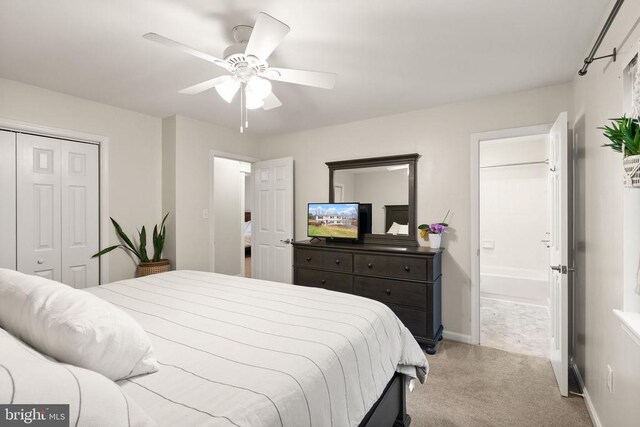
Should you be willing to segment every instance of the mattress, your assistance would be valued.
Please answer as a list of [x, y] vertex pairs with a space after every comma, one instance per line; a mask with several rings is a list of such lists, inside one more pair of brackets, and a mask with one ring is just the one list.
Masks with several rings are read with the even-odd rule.
[[141, 324], [151, 337], [160, 368], [159, 372], [127, 379], [118, 383], [159, 425], [204, 426], [357, 426], [382, 393], [396, 371], [424, 382], [428, 369], [426, 358], [410, 332], [385, 305], [362, 297], [319, 289], [196, 271], [177, 271], [113, 283], [86, 290], [124, 309]]

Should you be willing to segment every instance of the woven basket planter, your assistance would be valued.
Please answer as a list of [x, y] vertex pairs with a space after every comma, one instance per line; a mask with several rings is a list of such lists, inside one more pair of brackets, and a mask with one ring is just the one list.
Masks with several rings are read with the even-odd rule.
[[640, 155], [634, 155], [632, 156], [628, 156], [624, 158], [623, 163], [624, 169], [626, 174], [625, 181], [625, 187], [640, 188]]
[[166, 272], [170, 271], [170, 262], [168, 259], [164, 259], [157, 262], [153, 262], [141, 263], [137, 266], [136, 275], [137, 277], [141, 277], [154, 274]]

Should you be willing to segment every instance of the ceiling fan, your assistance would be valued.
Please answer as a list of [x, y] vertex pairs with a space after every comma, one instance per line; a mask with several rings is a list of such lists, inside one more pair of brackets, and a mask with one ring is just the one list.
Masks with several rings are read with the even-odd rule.
[[186, 94], [197, 94], [214, 87], [218, 93], [226, 102], [231, 103], [239, 91], [241, 108], [241, 133], [248, 126], [247, 109], [261, 108], [268, 110], [282, 106], [281, 102], [272, 91], [271, 80], [328, 89], [333, 89], [337, 74], [323, 72], [269, 67], [267, 59], [291, 29], [286, 24], [261, 11], [256, 20], [254, 26], [240, 25], [233, 28], [233, 37], [236, 42], [225, 49], [222, 59], [210, 55], [155, 33], [143, 34], [144, 38], [167, 46], [179, 49], [183, 52], [215, 64], [230, 73], [193, 85], [178, 92]]

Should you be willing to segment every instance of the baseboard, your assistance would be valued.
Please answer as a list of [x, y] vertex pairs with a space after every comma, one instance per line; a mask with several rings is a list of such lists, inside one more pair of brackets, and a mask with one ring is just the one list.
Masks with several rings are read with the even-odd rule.
[[444, 329], [443, 336], [445, 339], [464, 343], [468, 344], [472, 344], [471, 336], [469, 335], [454, 332], [445, 330]]
[[584, 382], [579, 371], [578, 367], [572, 359], [570, 363], [572, 369], [581, 388], [585, 403], [593, 425], [596, 427], [603, 427], [600, 421], [587, 389], [584, 384]]

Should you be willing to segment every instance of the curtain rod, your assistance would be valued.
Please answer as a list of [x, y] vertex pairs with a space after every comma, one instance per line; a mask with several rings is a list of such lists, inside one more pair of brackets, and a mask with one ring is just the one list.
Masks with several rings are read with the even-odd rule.
[[548, 164], [548, 159], [547, 159], [543, 161], [533, 161], [529, 162], [511, 163], [497, 165], [481, 166], [480, 165], [479, 169], [494, 168], [504, 167], [515, 166], [529, 165], [544, 164]]
[[593, 61], [610, 57], [612, 57], [615, 63], [617, 55], [617, 50], [614, 46], [612, 54], [598, 57], [594, 57], [612, 24], [619, 10], [624, 2], [624, 0], [617, 0], [613, 8], [591, 50], [588, 56], [585, 58], [583, 67], [578, 72], [579, 77], [587, 74], [588, 67]]

